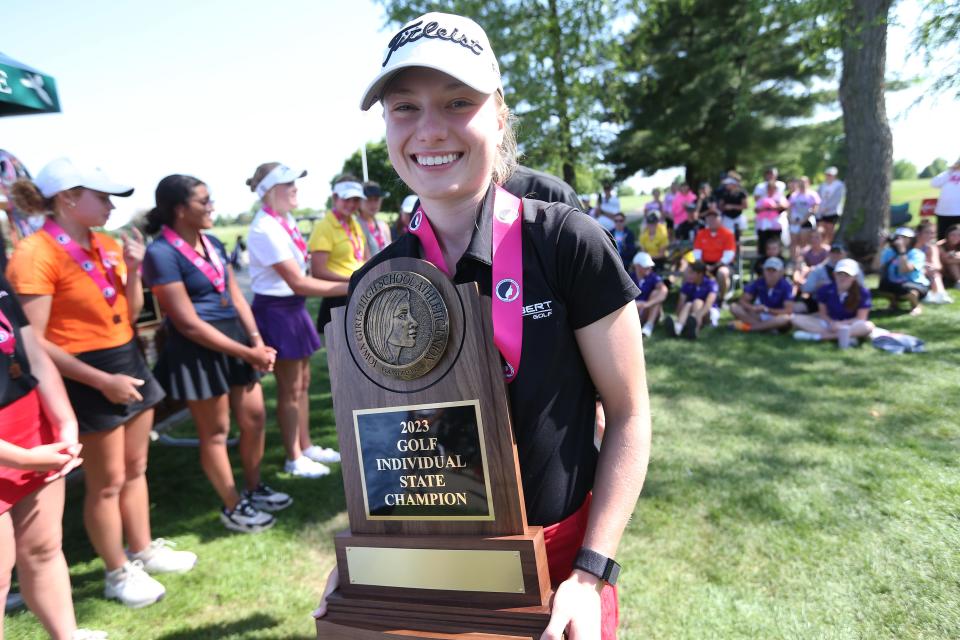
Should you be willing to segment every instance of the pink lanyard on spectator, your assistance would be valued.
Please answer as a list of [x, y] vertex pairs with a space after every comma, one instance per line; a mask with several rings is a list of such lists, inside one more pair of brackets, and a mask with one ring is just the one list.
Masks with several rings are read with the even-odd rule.
[[349, 223], [350, 219], [350, 216], [344, 216], [334, 209], [333, 208], [332, 213], [343, 229], [352, 247], [354, 258], [359, 262], [363, 262], [363, 247], [359, 237], [355, 237], [355, 234], [353, 234]]
[[0, 308], [0, 353], [7, 355], [13, 355], [16, 347], [16, 339], [12, 322], [7, 317]]
[[382, 250], [385, 245], [385, 240], [379, 225], [376, 220], [371, 220], [373, 221], [366, 222], [368, 229], [373, 236], [377, 244], [378, 249]]
[[[42, 229], [56, 240], [56, 241], [93, 281], [100, 290], [109, 305], [113, 306], [117, 300], [116, 273], [105, 252], [98, 244], [91, 233], [90, 238], [91, 247], [98, 253], [107, 272], [107, 276], [100, 272], [85, 250], [64, 231], [51, 217], [47, 217]], [[120, 321], [119, 315], [114, 315], [113, 322], [118, 325]]]
[[[507, 382], [512, 382], [518, 373], [522, 348], [522, 297], [523, 277], [522, 250], [522, 200], [495, 185], [492, 222], [492, 274], [493, 290], [492, 303], [494, 334], [494, 342], [505, 361], [504, 374]], [[429, 220], [421, 206], [409, 224], [409, 231], [418, 237], [423, 248], [425, 258], [449, 277], [453, 275], [447, 266]]]
[[207, 277], [218, 293], [223, 294], [225, 290], [225, 268], [211, 241], [202, 233], [198, 233], [205, 249], [213, 264], [204, 259], [173, 230], [167, 226], [163, 226], [162, 233], [165, 239]]
[[285, 216], [279, 214], [271, 208], [267, 206], [263, 206], [263, 211], [272, 217], [277, 220], [290, 237], [296, 246], [301, 252], [306, 262], [309, 256], [306, 243], [303, 238], [299, 230], [295, 225], [291, 226]]

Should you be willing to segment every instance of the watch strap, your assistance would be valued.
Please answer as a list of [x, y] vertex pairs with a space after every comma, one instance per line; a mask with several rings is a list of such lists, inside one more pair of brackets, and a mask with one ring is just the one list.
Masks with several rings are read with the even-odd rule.
[[582, 548], [578, 551], [573, 567], [579, 569], [604, 581], [611, 585], [615, 585], [621, 571], [621, 567], [616, 561], [590, 549]]

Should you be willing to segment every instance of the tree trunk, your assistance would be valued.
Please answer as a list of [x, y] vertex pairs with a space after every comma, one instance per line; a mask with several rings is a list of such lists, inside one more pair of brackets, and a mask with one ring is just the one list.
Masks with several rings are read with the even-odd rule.
[[563, 180], [576, 190], [576, 154], [573, 143], [572, 126], [569, 111], [567, 81], [565, 77], [565, 61], [562, 38], [561, 24], [556, 0], [549, 0], [550, 19], [549, 26], [552, 45], [551, 56], [552, 60], [554, 87], [556, 99], [556, 112], [559, 122], [559, 130], [561, 158]]
[[848, 166], [846, 178], [846, 198], [840, 233], [853, 256], [862, 261], [870, 260], [877, 252], [882, 232], [888, 224], [892, 165], [892, 139], [885, 108], [885, 69], [887, 18], [893, 0], [852, 0], [842, 20], [842, 50], [843, 62], [839, 93], [843, 116]]

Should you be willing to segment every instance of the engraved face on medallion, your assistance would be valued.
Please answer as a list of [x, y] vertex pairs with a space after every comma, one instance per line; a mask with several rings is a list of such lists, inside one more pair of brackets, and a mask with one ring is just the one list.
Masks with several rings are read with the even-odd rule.
[[439, 361], [444, 353], [449, 335], [449, 318], [444, 300], [434, 285], [427, 278], [412, 272], [400, 271], [386, 274], [375, 280], [365, 290], [357, 292], [359, 296], [352, 328], [360, 356], [368, 365], [389, 376], [407, 380], [419, 378], [431, 370]]

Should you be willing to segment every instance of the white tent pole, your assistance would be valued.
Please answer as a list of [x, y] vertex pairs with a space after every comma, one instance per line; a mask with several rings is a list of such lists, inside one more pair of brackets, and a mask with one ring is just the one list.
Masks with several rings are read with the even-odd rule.
[[365, 143], [363, 143], [360, 148], [362, 165], [362, 171], [364, 183], [369, 180], [367, 161], [366, 148]]

